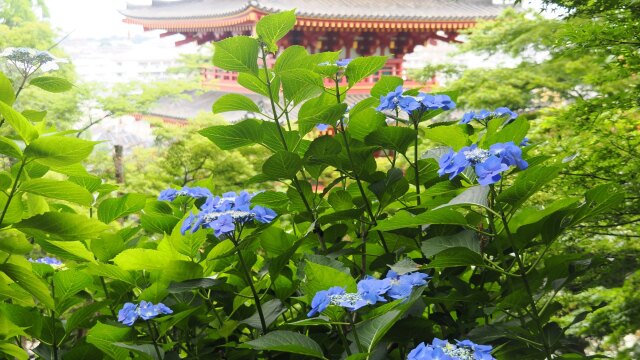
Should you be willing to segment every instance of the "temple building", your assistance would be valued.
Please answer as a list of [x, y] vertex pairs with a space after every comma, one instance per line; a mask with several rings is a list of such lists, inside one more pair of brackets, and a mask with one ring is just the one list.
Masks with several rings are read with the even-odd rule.
[[[493, 19], [508, 5], [497, 3], [493, 0], [259, 0], [152, 0], [151, 5], [129, 5], [122, 12], [126, 23], [142, 26], [146, 30], [163, 30], [159, 37], [182, 36], [174, 43], [178, 46], [189, 43], [203, 44], [236, 35], [254, 35], [257, 21], [267, 14], [296, 8], [297, 20], [294, 30], [278, 43], [283, 48], [292, 45], [304, 46], [310, 53], [325, 51], [341, 51], [345, 58], [374, 55], [389, 55], [386, 66], [350, 91], [347, 102], [356, 102], [365, 95], [382, 75], [391, 75], [405, 77], [407, 86], [421, 87], [429, 84], [410, 83], [403, 68], [404, 55], [411, 53], [417, 45], [434, 46], [439, 42], [459, 42], [458, 37], [460, 30], [473, 27], [479, 19]], [[205, 103], [210, 107], [218, 97], [229, 92], [248, 92], [235, 82], [238, 74], [210, 66], [202, 70], [203, 86], [210, 91], [189, 102], [182, 101], [159, 104], [155, 115], [170, 121], [183, 121]], [[236, 121], [248, 115], [231, 113], [226, 116], [229, 121]], [[260, 97], [253, 99], [260, 103]]]

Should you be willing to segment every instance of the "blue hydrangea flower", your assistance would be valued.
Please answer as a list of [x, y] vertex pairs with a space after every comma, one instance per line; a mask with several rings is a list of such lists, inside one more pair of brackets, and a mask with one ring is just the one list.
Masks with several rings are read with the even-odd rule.
[[478, 177], [478, 184], [485, 186], [495, 183], [501, 179], [501, 173], [509, 169], [509, 166], [501, 161], [497, 156], [491, 156], [475, 166], [475, 171]]
[[497, 118], [507, 118], [509, 122], [517, 118], [518, 114], [505, 107], [498, 107], [494, 111], [490, 111], [483, 109], [478, 112], [468, 112], [464, 114], [459, 124], [466, 124], [470, 123], [474, 119], [479, 121], [484, 122]]
[[345, 67], [353, 60], [350, 58], [347, 58], [343, 59], [336, 61], [336, 65], [341, 67]]
[[456, 106], [455, 102], [447, 95], [442, 94], [436, 95], [427, 94], [423, 93], [420, 93], [419, 96], [424, 107], [428, 110], [436, 110], [440, 109], [445, 110], [450, 110], [455, 108]]
[[411, 96], [403, 96], [399, 98], [398, 107], [403, 111], [409, 114], [410, 114], [414, 111], [422, 108], [422, 104], [415, 98]]
[[159, 303], [155, 305], [151, 302], [141, 301], [139, 305], [136, 305], [132, 303], [125, 303], [122, 309], [119, 310], [118, 315], [118, 321], [128, 326], [132, 326], [138, 318], [145, 320], [149, 320], [163, 314], [172, 314], [173, 312], [171, 309], [162, 303]]
[[316, 127], [317, 130], [322, 131], [326, 131], [329, 127], [329, 125], [327, 124], [317, 124]]
[[186, 196], [194, 198], [207, 198], [212, 197], [211, 193], [208, 189], [200, 187], [193, 187], [193, 188], [185, 186], [180, 190], [170, 188], [163, 191], [159, 194], [158, 200], [163, 201], [173, 201], [179, 196]]
[[129, 302], [124, 304], [123, 308], [119, 310], [118, 315], [118, 321], [128, 326], [132, 326], [135, 322], [139, 316], [137, 310], [137, 306], [134, 304]]
[[44, 258], [32, 259], [34, 258], [30, 258], [27, 260], [33, 263], [36, 263], [49, 265], [53, 267], [60, 267], [64, 265], [61, 261], [55, 258], [51, 257], [42, 257]]
[[332, 297], [336, 295], [341, 295], [345, 294], [345, 290], [342, 288], [337, 286], [329, 289], [328, 290], [318, 291], [312, 300], [311, 306], [312, 308], [306, 316], [311, 317], [325, 310], [331, 303]]
[[449, 343], [448, 341], [435, 338], [431, 344], [421, 343], [409, 353], [407, 360], [431, 360], [435, 359], [444, 360], [496, 360], [491, 355], [492, 347], [487, 345], [478, 345], [468, 340], [458, 341], [456, 345]]
[[522, 142], [518, 145], [521, 147], [525, 147], [530, 145], [530, 139], [526, 137], [521, 141]]
[[401, 84], [394, 91], [390, 92], [385, 96], [381, 96], [380, 100], [380, 104], [377, 108], [377, 111], [390, 110], [395, 110], [400, 100], [403, 95], [404, 90]]
[[393, 271], [389, 271], [386, 277], [390, 282], [390, 287], [386, 295], [393, 299], [403, 299], [409, 297], [414, 287], [426, 285], [429, 278], [428, 274], [417, 272], [400, 275]]
[[512, 142], [506, 143], [497, 143], [491, 146], [489, 150], [481, 149], [475, 144], [463, 148], [456, 153], [452, 149], [439, 159], [439, 167], [438, 174], [442, 176], [449, 173], [449, 179], [452, 179], [461, 173], [469, 166], [473, 166], [479, 182], [482, 185], [490, 185], [500, 180], [502, 172], [507, 171], [512, 165], [521, 169], [526, 169], [529, 165], [522, 157], [522, 150]]
[[368, 276], [357, 283], [357, 287], [358, 293], [363, 300], [370, 304], [374, 304], [378, 302], [384, 302], [388, 301], [382, 296], [391, 288], [391, 284], [389, 279], [383, 279], [379, 280]]
[[210, 196], [200, 207], [200, 211], [196, 214], [191, 213], [184, 221], [180, 228], [183, 235], [189, 230], [193, 233], [201, 228], [212, 229], [217, 237], [223, 237], [228, 235], [235, 231], [236, 225], [244, 224], [255, 220], [260, 223], [269, 223], [275, 219], [278, 215], [271, 209], [265, 208], [261, 206], [251, 206], [251, 200], [254, 195], [244, 191], [239, 193], [229, 192], [221, 196]]

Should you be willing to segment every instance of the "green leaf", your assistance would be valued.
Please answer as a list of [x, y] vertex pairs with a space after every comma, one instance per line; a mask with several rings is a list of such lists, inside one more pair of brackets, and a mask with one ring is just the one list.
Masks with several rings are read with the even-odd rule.
[[133, 277], [129, 272], [125, 271], [114, 265], [98, 263], [88, 263], [86, 269], [86, 271], [90, 274], [124, 282], [131, 285], [137, 285]]
[[269, 333], [254, 340], [248, 341], [240, 346], [250, 348], [257, 350], [265, 350], [291, 353], [305, 356], [324, 359], [324, 356], [321, 347], [313, 340], [311, 338], [296, 332], [278, 330]]
[[[47, 251], [53, 254], [61, 257], [67, 259], [71, 258], [72, 259], [78, 261], [78, 259], [90, 262], [95, 262], [94, 256], [86, 247], [83, 242], [79, 241], [47, 241], [47, 243], [51, 245], [57, 249], [55, 250], [50, 247], [47, 247]], [[39, 244], [44, 247], [43, 245], [44, 241], [38, 241], [38, 245]]]
[[106, 307], [106, 303], [102, 302], [94, 302], [86, 305], [74, 311], [68, 318], [65, 325], [65, 332], [69, 334], [77, 328], [83, 327], [87, 327], [87, 326], [95, 315], [97, 313], [105, 307]]
[[545, 185], [554, 179], [558, 176], [562, 168], [558, 166], [552, 166], [548, 167], [542, 166], [536, 166], [521, 172], [520, 173], [512, 185], [497, 196], [496, 201], [502, 203], [508, 204], [513, 209], [519, 208], [525, 201], [539, 190]]
[[0, 232], [0, 250], [10, 254], [21, 254], [21, 255], [29, 253], [33, 247], [31, 243], [27, 240], [24, 234], [14, 229], [7, 229]]
[[387, 126], [385, 115], [372, 108], [366, 108], [350, 116], [348, 127], [348, 132], [352, 138], [361, 141], [365, 141], [366, 136], [370, 134], [376, 130]]
[[289, 32], [292, 30], [296, 22], [295, 10], [291, 10], [270, 14], [263, 17], [256, 23], [256, 32], [259, 37], [268, 47], [271, 52], [274, 52], [278, 50], [277, 42]]
[[403, 85], [404, 81], [402, 78], [394, 76], [382, 76], [376, 83], [372, 88], [370, 92], [371, 96], [378, 100], [382, 96], [386, 96], [390, 92], [395, 91], [396, 88]]
[[72, 165], [80, 162], [89, 156], [97, 142], [84, 140], [73, 137], [57, 136], [45, 136], [37, 139], [27, 146], [24, 151], [25, 156], [32, 159], [37, 159], [40, 164], [53, 167]]
[[98, 207], [98, 219], [107, 224], [117, 219], [134, 213], [143, 209], [146, 203], [146, 196], [139, 194], [127, 194], [121, 197], [103, 200]]
[[430, 224], [443, 224], [464, 225], [468, 224], [463, 215], [451, 209], [444, 208], [442, 209], [432, 210], [418, 215], [414, 215], [406, 211], [400, 211], [392, 217], [378, 222], [378, 225], [372, 229], [374, 230], [385, 231], [395, 230], [409, 227], [413, 227]]
[[214, 43], [215, 49], [213, 59], [213, 63], [215, 66], [228, 71], [233, 71], [243, 73], [250, 73], [256, 75], [258, 74], [258, 64], [257, 64], [259, 49], [259, 44], [256, 39], [246, 36], [234, 36]]
[[84, 188], [74, 183], [67, 181], [58, 181], [50, 179], [41, 178], [37, 178], [23, 182], [20, 186], [19, 191], [26, 192], [47, 197], [49, 198], [67, 201], [86, 206], [90, 206], [93, 202], [93, 196]]
[[469, 144], [468, 136], [465, 131], [463, 126], [456, 124], [455, 125], [443, 126], [436, 126], [425, 129], [424, 133], [424, 137], [441, 144], [446, 145], [452, 148], [456, 151]]
[[434, 209], [437, 209], [446, 207], [459, 206], [465, 207], [474, 206], [480, 206], [489, 209], [488, 199], [488, 195], [491, 189], [487, 186], [478, 185], [466, 189], [447, 203], [439, 206]]
[[48, 308], [52, 309], [54, 306], [54, 302], [50, 294], [48, 287], [42, 279], [38, 277], [29, 269], [10, 263], [6, 263], [4, 264], [0, 264], [0, 271], [4, 272], [6, 275], [18, 285], [32, 295]]
[[15, 142], [5, 137], [0, 136], [0, 154], [6, 155], [13, 158], [18, 159], [22, 159], [22, 150], [17, 146]]
[[386, 63], [389, 57], [385, 56], [371, 56], [367, 57], [361, 57], [353, 59], [349, 64], [345, 72], [350, 87], [353, 87], [357, 83], [381, 69]]
[[88, 287], [93, 283], [93, 277], [81, 271], [70, 269], [68, 270], [56, 272], [53, 277], [55, 292], [55, 298], [59, 303], [83, 290]]
[[[279, 316], [287, 310], [283, 303], [278, 299], [272, 299], [267, 302], [262, 304], [262, 309], [266, 324], [267, 328], [276, 321]], [[263, 332], [265, 331], [262, 327], [260, 318], [257, 312], [250, 317], [239, 322], [248, 325]]]
[[621, 192], [614, 184], [602, 184], [586, 192], [585, 197], [585, 203], [578, 208], [571, 221], [572, 226], [587, 219], [601, 214], [624, 204], [625, 197], [623, 192]]
[[309, 101], [302, 105], [299, 112], [298, 123], [299, 130], [301, 134], [306, 134], [318, 124], [334, 124], [344, 116], [346, 111], [347, 105], [343, 103], [332, 105], [319, 104], [315, 101], [317, 98]]
[[243, 95], [230, 93], [232, 94], [226, 94], [219, 98], [214, 104], [212, 110], [214, 114], [236, 111], [247, 111], [256, 113], [260, 113], [260, 108], [249, 98]]
[[307, 260], [304, 269], [304, 273], [306, 277], [303, 287], [305, 293], [310, 301], [318, 291], [326, 290], [334, 286], [344, 287], [348, 292], [352, 292], [356, 291], [356, 285], [355, 281], [351, 275], [343, 272], [335, 268], [315, 263]]
[[463, 266], [481, 266], [484, 264], [482, 255], [466, 247], [451, 247], [440, 252], [436, 255], [434, 260], [427, 265], [428, 268], [441, 268]]
[[113, 262], [123, 270], [165, 270], [166, 268], [173, 259], [166, 252], [150, 249], [142, 249], [139, 248], [135, 249], [129, 249], [122, 252], [113, 259]]
[[289, 69], [279, 72], [278, 74], [281, 80], [284, 98], [293, 101], [293, 104], [297, 104], [318, 94], [324, 89], [324, 85], [321, 75], [307, 69]]
[[46, 212], [46, 213], [34, 216], [24, 220], [14, 225], [15, 228], [27, 234], [34, 236], [39, 236], [49, 239], [55, 239], [65, 241], [70, 241], [74, 240], [83, 241], [89, 239], [97, 238], [101, 233], [110, 227], [94, 219], [81, 215], [69, 213], [55, 212]]
[[415, 130], [409, 128], [392, 126], [390, 127], [381, 127], [366, 136], [365, 141], [366, 145], [379, 146], [385, 149], [394, 150], [404, 154], [408, 149], [408, 147], [414, 145], [417, 134]]
[[273, 209], [285, 208], [290, 201], [288, 197], [285, 193], [273, 191], [266, 191], [256, 194], [251, 200], [251, 205], [258, 205]]
[[[519, 144], [523, 140], [527, 133], [530, 127], [528, 120], [524, 117], [521, 116], [512, 122], [506, 125], [499, 131], [486, 137], [482, 142], [483, 148], [489, 148], [493, 144], [497, 143], [501, 143], [513, 141], [515, 144]], [[501, 121], [501, 119], [495, 119], [490, 121]]]
[[8, 355], [10, 358], [20, 360], [28, 360], [29, 356], [27, 352], [20, 347], [14, 344], [10, 343], [0, 343], [0, 354]]
[[46, 117], [47, 113], [47, 111], [26, 110], [22, 110], [22, 115], [27, 119], [33, 122], [41, 122]]
[[94, 345], [104, 353], [114, 359], [125, 359], [129, 358], [129, 350], [114, 345], [114, 343], [127, 339], [131, 331], [131, 328], [122, 326], [117, 326], [109, 325], [98, 322], [95, 326], [88, 331], [86, 338], [87, 342]]
[[400, 310], [391, 310], [378, 317], [364, 321], [361, 323], [356, 325], [357, 329], [357, 334], [361, 343], [365, 348], [368, 353], [371, 353], [375, 347], [383, 337], [399, 319], [402, 314]]
[[285, 151], [279, 151], [265, 161], [262, 167], [262, 172], [273, 180], [288, 179], [295, 178], [297, 172], [301, 170], [302, 166], [302, 159], [296, 154]]
[[232, 125], [227, 125], [213, 126], [199, 131], [200, 134], [206, 137], [215, 144], [222, 150], [230, 150], [241, 147], [248, 146], [261, 142], [263, 134], [261, 130], [261, 121], [253, 119], [248, 119]]
[[30, 81], [30, 85], [38, 87], [46, 91], [54, 93], [58, 93], [65, 92], [71, 89], [73, 86], [70, 82], [65, 79], [51, 76], [39, 76], [41, 77], [34, 78]]
[[0, 102], [0, 114], [5, 120], [27, 144], [39, 136], [38, 132], [34, 126], [21, 114], [13, 109], [12, 107], [1, 101]]
[[[269, 89], [266, 83], [266, 75], [265, 71], [260, 71], [257, 76], [253, 74], [247, 73], [239, 73], [237, 80], [238, 84], [251, 91], [269, 98]], [[271, 88], [271, 95], [276, 102], [279, 98], [280, 84], [280, 78], [276, 76], [277, 77], [272, 77]], [[273, 75], [272, 71], [268, 73]]]
[[2, 221], [2, 225], [10, 224], [15, 223], [21, 220], [23, 215], [24, 208], [23, 203], [20, 197], [16, 197], [12, 198], [7, 208], [8, 194], [7, 196], [5, 192], [0, 192], [0, 209], [4, 209], [6, 207], [7, 209], [4, 217]]
[[428, 239], [422, 243], [421, 249], [424, 255], [429, 258], [440, 253], [441, 252], [450, 248], [454, 248], [461, 247], [466, 248], [476, 253], [480, 253], [480, 241], [474, 232], [466, 230], [454, 235], [444, 236], [439, 236]]
[[276, 62], [273, 69], [276, 73], [289, 69], [304, 68], [308, 67], [309, 61], [309, 55], [307, 51], [304, 47], [298, 45], [294, 45], [286, 48], [282, 53], [277, 56]]
[[0, 71], [0, 102], [4, 102], [6, 104], [10, 106], [14, 103], [15, 99], [15, 95], [13, 87], [11, 81]]

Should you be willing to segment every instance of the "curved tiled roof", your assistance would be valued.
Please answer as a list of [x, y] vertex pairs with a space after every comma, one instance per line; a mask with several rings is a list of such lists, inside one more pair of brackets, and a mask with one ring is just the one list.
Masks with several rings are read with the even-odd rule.
[[239, 13], [250, 8], [270, 13], [296, 8], [298, 16], [322, 19], [328, 18], [333, 19], [397, 20], [454, 20], [465, 19], [494, 18], [504, 9], [505, 5], [494, 5], [491, 0], [192, 0], [170, 1], [154, 0], [152, 6], [135, 6], [129, 5], [126, 10], [120, 12], [127, 17], [134, 19], [162, 20], [219, 18]]

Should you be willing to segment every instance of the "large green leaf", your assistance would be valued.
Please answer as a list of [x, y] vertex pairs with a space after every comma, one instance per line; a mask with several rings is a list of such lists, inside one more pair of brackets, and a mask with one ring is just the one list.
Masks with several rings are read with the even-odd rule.
[[388, 59], [386, 56], [371, 56], [367, 57], [360, 57], [355, 59], [350, 62], [345, 72], [346, 77], [347, 76], [349, 87], [351, 87], [365, 78], [375, 73], [383, 67]]
[[305, 293], [310, 301], [318, 291], [326, 290], [335, 286], [340, 286], [351, 292], [356, 291], [356, 283], [352, 276], [341, 271], [335, 268], [323, 265], [317, 264], [313, 262], [307, 261], [303, 271], [306, 277], [303, 287]]
[[32, 295], [43, 304], [50, 309], [54, 307], [54, 302], [52, 298], [48, 287], [43, 280], [35, 275], [31, 270], [24, 267], [9, 263], [0, 264], [0, 271], [4, 272], [6, 275], [18, 285]]
[[209, 127], [199, 131], [200, 134], [206, 137], [223, 150], [228, 150], [251, 145], [261, 142], [263, 134], [261, 131], [261, 121], [253, 119], [248, 119], [232, 125], [222, 125]]
[[258, 36], [267, 46], [271, 52], [276, 52], [278, 49], [277, 42], [289, 32], [292, 30], [296, 22], [295, 10], [290, 10], [267, 15], [261, 18], [256, 25], [256, 32]]
[[121, 217], [132, 214], [143, 209], [146, 203], [146, 196], [139, 194], [127, 194], [121, 197], [103, 200], [98, 207], [98, 219], [107, 224]]
[[41, 77], [34, 78], [30, 81], [30, 85], [38, 87], [46, 91], [54, 93], [58, 93], [65, 92], [71, 89], [73, 85], [65, 79], [57, 77], [49, 76], [39, 76]]
[[256, 113], [260, 113], [260, 108], [249, 98], [243, 95], [230, 93], [231, 94], [226, 94], [219, 98], [214, 104], [212, 110], [214, 114], [236, 111], [247, 111]]
[[0, 250], [10, 254], [26, 254], [30, 252], [33, 248], [32, 244], [28, 241], [24, 234], [14, 229], [7, 229], [0, 232]]
[[311, 338], [296, 332], [278, 330], [267, 334], [254, 340], [248, 341], [240, 346], [243, 347], [259, 350], [265, 350], [291, 353], [315, 358], [325, 359], [321, 347], [313, 340]]
[[509, 205], [512, 209], [516, 209], [545, 185], [557, 177], [561, 171], [561, 167], [557, 166], [535, 166], [520, 173], [512, 185], [497, 196], [496, 201]]
[[84, 188], [74, 183], [67, 181], [60, 181], [43, 178], [37, 178], [23, 182], [20, 186], [19, 190], [25, 192], [43, 196], [54, 199], [62, 200], [71, 202], [90, 207], [94, 200], [92, 195]]
[[10, 358], [20, 360], [29, 360], [29, 354], [22, 348], [14, 344], [10, 343], [0, 343], [0, 354], [8, 355]]
[[15, 131], [27, 144], [39, 136], [38, 132], [36, 129], [24, 116], [2, 101], [0, 101], [0, 114], [4, 119]]
[[[279, 316], [287, 310], [287, 306], [286, 308], [280, 299], [273, 299], [261, 305], [267, 328], [276, 321]], [[254, 328], [264, 332], [259, 315], [257, 312], [250, 317], [241, 321], [240, 323], [246, 324]]]
[[363, 345], [367, 353], [371, 353], [379, 342], [383, 337], [399, 319], [402, 314], [401, 310], [390, 310], [382, 315], [365, 321], [357, 325], [357, 335], [361, 344]]
[[93, 282], [93, 277], [81, 271], [72, 269], [56, 272], [53, 277], [55, 292], [55, 298], [58, 302], [62, 302], [66, 299], [74, 295], [88, 287], [90, 287]]
[[114, 263], [124, 270], [165, 270], [166, 268], [173, 259], [168, 253], [151, 249], [128, 249], [116, 256], [113, 260]]
[[466, 230], [454, 235], [440, 236], [428, 239], [422, 243], [421, 250], [426, 257], [431, 257], [440, 253], [441, 252], [450, 248], [462, 247], [474, 251], [472, 252], [480, 253], [480, 241], [474, 232]]
[[484, 264], [482, 255], [466, 247], [451, 247], [438, 253], [433, 261], [426, 266], [430, 268], [439, 268], [463, 266], [481, 266]]
[[42, 165], [55, 167], [58, 166], [65, 166], [78, 163], [87, 158], [91, 153], [97, 142], [90, 141], [79, 139], [75, 137], [58, 136], [48, 136], [39, 138], [27, 146], [24, 151], [25, 156], [32, 159], [37, 159]]
[[8, 196], [4, 192], [0, 192], [0, 209], [4, 209], [6, 207], [7, 209], [3, 219], [2, 220], [2, 225], [4, 225], [18, 222], [22, 219], [24, 208], [22, 200], [18, 197], [13, 197], [7, 207]]
[[400, 211], [392, 217], [378, 222], [378, 225], [372, 229], [374, 230], [386, 231], [431, 224], [446, 224], [463, 225], [467, 224], [465, 217], [452, 209], [443, 208], [443, 209], [432, 210], [418, 215], [414, 215], [406, 211]]
[[0, 101], [10, 106], [14, 104], [15, 98], [14, 90], [11, 81], [0, 71]]
[[[489, 146], [496, 143], [513, 142], [518, 145], [525, 137], [530, 127], [528, 120], [524, 117], [521, 116], [514, 121], [506, 125], [500, 130], [488, 136], [483, 140], [482, 145], [485, 148], [489, 148]], [[495, 121], [499, 122], [503, 119], [494, 119], [489, 122]]]
[[[249, 73], [239, 73], [237, 80], [238, 84], [251, 91], [266, 97], [270, 96], [269, 92], [269, 88], [266, 83], [266, 75], [265, 71], [260, 71], [257, 76], [253, 74]], [[271, 98], [272, 96], [276, 102], [279, 98], [280, 84], [280, 78], [276, 76], [275, 77], [271, 76]], [[268, 72], [272, 75], [274, 73]]]
[[281, 71], [294, 69], [299, 68], [306, 68], [309, 63], [309, 55], [307, 51], [304, 47], [298, 45], [294, 45], [288, 47], [280, 54], [278, 56], [275, 64], [273, 69], [277, 74]]
[[350, 116], [348, 127], [348, 131], [352, 138], [364, 142], [366, 136], [370, 134], [376, 130], [387, 126], [385, 115], [376, 111], [372, 108], [366, 108]]
[[273, 180], [287, 179], [291, 179], [295, 177], [297, 173], [302, 167], [302, 159], [296, 154], [285, 151], [279, 151], [265, 161], [262, 167], [262, 172]]
[[94, 256], [86, 247], [82, 241], [54, 241], [52, 240], [48, 241], [42, 240], [37, 242], [48, 252], [64, 259], [71, 259], [77, 261], [82, 261], [95, 262]]
[[0, 135], [0, 154], [6, 155], [13, 158], [18, 159], [22, 159], [22, 150], [18, 147], [14, 141]]
[[290, 201], [288, 197], [285, 193], [273, 191], [266, 191], [256, 194], [251, 200], [252, 205], [259, 205], [274, 209], [285, 208]]
[[299, 103], [322, 92], [324, 88], [324, 84], [320, 75], [307, 69], [287, 69], [279, 72], [278, 74], [281, 80], [284, 98], [290, 100], [295, 104]]
[[431, 140], [450, 147], [457, 151], [463, 147], [469, 145], [468, 135], [466, 133], [463, 126], [457, 124], [453, 125], [431, 127], [424, 130], [424, 137]]
[[131, 331], [131, 328], [127, 327], [109, 325], [98, 322], [95, 326], [88, 331], [86, 338], [87, 342], [94, 345], [104, 353], [113, 359], [125, 359], [129, 358], [129, 350], [121, 347], [115, 346], [114, 343], [127, 339]]
[[315, 126], [319, 124], [336, 124], [345, 114], [347, 105], [343, 103], [332, 105], [328, 105], [314, 101], [317, 99], [312, 99], [307, 102], [301, 107], [298, 119], [298, 126], [301, 134], [307, 134]]
[[382, 76], [376, 83], [372, 88], [370, 92], [371, 96], [377, 99], [378, 101], [381, 96], [386, 96], [390, 92], [394, 91], [399, 86], [403, 85], [404, 82], [402, 78], [394, 76]]
[[375, 130], [365, 137], [365, 141], [366, 145], [379, 146], [385, 149], [394, 150], [404, 154], [408, 149], [408, 147], [414, 145], [417, 134], [415, 130], [409, 128], [392, 126], [390, 127], [382, 127]]
[[34, 236], [40, 236], [49, 239], [54, 239], [66, 241], [74, 240], [83, 241], [89, 239], [97, 238], [101, 233], [110, 227], [97, 220], [89, 218], [85, 216], [76, 214], [59, 212], [46, 212], [46, 213], [34, 216], [24, 220], [14, 225], [15, 228], [27, 234]]
[[213, 59], [213, 63], [215, 66], [225, 70], [258, 75], [258, 64], [257, 64], [259, 49], [259, 44], [256, 39], [246, 36], [234, 36], [214, 43], [215, 49]]

